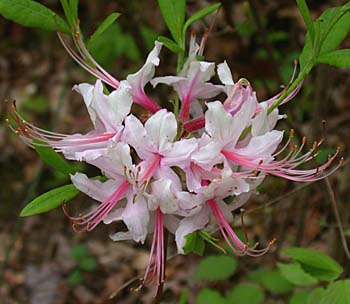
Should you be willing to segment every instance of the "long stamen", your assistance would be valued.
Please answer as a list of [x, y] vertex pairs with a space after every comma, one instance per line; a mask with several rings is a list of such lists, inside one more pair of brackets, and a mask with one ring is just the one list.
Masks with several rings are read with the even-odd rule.
[[[214, 199], [210, 199], [208, 203], [211, 209], [218, 224], [220, 230], [226, 242], [234, 254], [241, 256], [245, 255], [254, 256], [260, 256], [266, 253], [275, 242], [276, 240], [274, 239], [270, 241], [267, 247], [262, 249], [255, 249], [260, 244], [256, 243], [252, 248], [249, 243], [245, 244], [241, 241], [233, 230], [229, 223], [228, 223]], [[246, 236], [247, 240], [248, 238], [247, 234]]]
[[[165, 248], [164, 233], [163, 214], [159, 207], [156, 211], [156, 216], [154, 228], [152, 244], [151, 247], [148, 261], [144, 275], [138, 288], [134, 289], [134, 291], [138, 291], [142, 288], [147, 284], [151, 283], [157, 277], [157, 286], [154, 298], [156, 298], [161, 294], [163, 285], [165, 280]], [[153, 256], [154, 256], [153, 266], [153, 270], [151, 271]]]
[[116, 191], [103, 202], [96, 208], [89, 212], [83, 215], [76, 217], [71, 216], [68, 212], [65, 204], [63, 204], [63, 210], [65, 214], [71, 222], [72, 226], [75, 231], [80, 232], [90, 231], [94, 229], [103, 219], [114, 207], [124, 194], [130, 185], [128, 181], [124, 181], [116, 190]]

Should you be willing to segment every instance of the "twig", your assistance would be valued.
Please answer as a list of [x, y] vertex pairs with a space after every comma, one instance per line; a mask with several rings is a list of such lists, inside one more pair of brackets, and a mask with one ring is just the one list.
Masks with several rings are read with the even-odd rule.
[[337, 206], [337, 202], [335, 196], [335, 195], [328, 177], [326, 177], [325, 180], [326, 185], [329, 196], [332, 204], [333, 210], [338, 227], [341, 240], [344, 251], [348, 259], [349, 261], [350, 259], [350, 254], [346, 239], [341, 220]]

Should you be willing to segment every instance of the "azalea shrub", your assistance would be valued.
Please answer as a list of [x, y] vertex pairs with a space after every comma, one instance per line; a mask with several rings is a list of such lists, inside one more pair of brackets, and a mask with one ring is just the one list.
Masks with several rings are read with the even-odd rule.
[[[266, 100], [259, 100], [250, 81], [244, 78], [234, 80], [229, 66], [226, 61], [219, 63], [205, 61], [205, 49], [211, 32], [215, 30], [215, 15], [221, 4], [216, 3], [186, 17], [186, 0], [158, 0], [159, 7], [171, 37], [160, 36], [154, 43], [153, 48], [139, 70], [122, 79], [112, 75], [100, 65], [91, 53], [96, 39], [118, 19], [119, 13], [113, 13], [104, 20], [89, 39], [81, 32], [77, 0], [61, 0], [65, 20], [35, 1], [24, 0], [0, 1], [0, 12], [4, 17], [24, 25], [56, 31], [63, 46], [73, 59], [97, 80], [93, 83], [76, 84], [73, 90], [80, 94], [90, 116], [92, 128], [87, 134], [63, 134], [44, 129], [24, 119], [14, 102], [8, 101], [8, 126], [26, 144], [36, 150], [44, 162], [70, 177], [72, 183], [45, 193], [30, 202], [22, 211], [21, 215], [26, 216], [46, 212], [61, 205], [76, 232], [86, 232], [97, 229], [99, 225], [122, 221], [127, 229], [110, 235], [113, 241], [131, 240], [143, 244], [148, 236], [152, 239], [148, 263], [138, 289], [154, 281], [156, 299], [160, 298], [166, 277], [167, 244], [168, 234], [173, 234], [178, 254], [196, 253], [202, 255], [207, 242], [223, 253], [254, 257], [266, 254], [276, 241], [272, 236], [267, 244], [251, 243], [243, 223], [244, 234], [238, 233], [232, 225], [234, 212], [238, 213], [268, 175], [300, 183], [311, 182], [323, 179], [336, 171], [343, 161], [338, 147], [321, 165], [314, 161], [324, 140], [323, 134], [311, 144], [304, 137], [296, 143], [293, 130], [280, 131], [275, 126], [287, 116], [281, 112], [281, 106], [293, 99], [301, 89], [304, 79], [317, 64], [322, 63], [340, 67], [350, 67], [350, 49], [337, 49], [350, 31], [350, 3], [328, 9], [314, 21], [311, 17], [306, 2], [302, 0], [296, 1], [307, 28], [305, 44], [289, 82], [280, 92]], [[289, 264], [278, 264], [279, 271], [290, 284], [304, 280], [316, 286], [318, 278], [303, 261], [291, 254], [297, 263]], [[241, 300], [251, 292], [256, 294], [254, 303], [262, 303], [264, 296], [256, 282], [236, 286], [228, 297]], [[71, 214], [70, 203], [81, 192], [99, 203], [93, 210], [83, 210], [79, 215]], [[155, 76], [157, 67], [169, 63], [159, 60], [163, 48], [169, 49], [177, 58], [177, 65], [169, 69], [173, 74]], [[100, 169], [101, 176], [90, 177], [65, 160], [85, 163]], [[201, 34], [191, 31], [192, 23], [210, 15], [213, 21], [210, 27]], [[202, 298], [218, 297], [225, 303], [223, 295], [204, 289], [198, 297], [198, 303], [207, 303]], [[158, 101], [157, 91], [166, 88], [171, 92], [166, 100]], [[342, 272], [336, 262], [331, 260], [337, 273], [333, 280]], [[213, 236], [216, 231], [224, 241], [225, 247]], [[198, 271], [198, 279], [205, 278], [205, 271]], [[24, 7], [19, 11], [15, 9], [13, 2]], [[229, 258], [228, 267], [233, 265], [235, 258]], [[209, 303], [219, 303], [217, 299]], [[218, 81], [212, 80], [215, 74]]]

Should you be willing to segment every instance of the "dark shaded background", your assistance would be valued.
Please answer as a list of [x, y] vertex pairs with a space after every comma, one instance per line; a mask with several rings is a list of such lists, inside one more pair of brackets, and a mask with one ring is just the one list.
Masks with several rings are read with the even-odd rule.
[[[0, 127], [0, 186], [0, 303], [149, 303], [152, 296], [152, 289], [141, 294], [131, 293], [128, 288], [121, 289], [120, 298], [107, 301], [108, 296], [122, 287], [126, 282], [142, 273], [148, 256], [147, 247], [129, 242], [113, 243], [107, 235], [122, 227], [116, 225], [100, 226], [91, 233], [75, 234], [60, 208], [45, 214], [20, 219], [18, 215], [25, 204], [37, 195], [69, 181], [41, 163], [36, 153], [27, 147], [2, 123]], [[87, 112], [79, 95], [71, 91], [72, 85], [82, 82], [91, 82], [95, 80], [73, 62], [60, 44], [55, 33], [21, 27], [0, 17], [0, 98], [16, 99], [19, 109], [27, 119], [44, 128], [65, 133], [87, 132], [91, 127]], [[288, 83], [293, 69], [293, 62], [303, 46], [305, 27], [294, 1], [251, 0], [247, 1], [224, 1], [213, 32], [210, 36], [205, 54], [208, 61], [222, 62], [227, 59], [236, 80], [244, 76], [252, 82], [261, 101], [280, 91], [280, 85]], [[329, 197], [324, 181], [308, 185], [293, 183], [270, 177], [263, 184], [260, 195], [254, 197], [247, 205], [246, 223], [251, 237], [266, 243], [273, 237], [277, 237], [277, 246], [262, 258], [240, 258], [239, 273], [231, 281], [211, 285], [222, 291], [241, 279], [246, 272], [261, 265], [273, 266], [282, 247], [295, 245], [318, 249], [332, 255], [348, 270], [349, 263], [344, 255]], [[289, 118], [278, 125], [279, 129], [296, 129], [297, 139], [306, 134], [309, 146], [322, 135], [322, 120], [327, 120], [327, 137], [320, 157], [324, 158], [340, 144], [346, 164], [330, 177], [347, 236], [349, 232], [349, 157], [350, 136], [349, 69], [337, 69], [326, 66], [318, 66], [307, 79], [300, 94], [292, 102], [280, 108]], [[123, 13], [116, 24], [92, 52], [113, 75], [120, 79], [139, 68], [152, 46], [152, 39], [160, 34], [167, 35], [156, 1], [105, 1], [80, 1], [80, 16], [83, 32], [88, 36], [107, 15], [114, 11]], [[179, 257], [169, 260], [167, 272], [168, 281], [165, 287], [165, 303], [177, 303], [183, 286], [190, 287], [189, 303], [205, 284], [191, 279], [199, 258], [195, 256]], [[163, 48], [158, 76], [174, 72], [176, 58], [167, 50]], [[314, 18], [330, 6], [341, 5], [344, 1], [308, 1]], [[82, 195], [70, 204], [72, 212], [78, 212], [90, 201]], [[191, 14], [211, 1], [188, 1], [187, 13]], [[58, 0], [41, 1], [62, 16]], [[211, 17], [202, 22], [197, 22], [194, 27], [200, 35], [210, 23]], [[84, 256], [88, 262], [86, 267], [79, 266], [74, 256]], [[157, 101], [166, 104], [166, 92], [161, 91]], [[95, 169], [81, 167], [91, 175], [99, 173]], [[4, 107], [1, 107], [1, 119], [5, 118]], [[170, 255], [176, 252], [171, 244]], [[277, 299], [282, 304], [288, 300]], [[348, 38], [345, 45], [349, 46]]]

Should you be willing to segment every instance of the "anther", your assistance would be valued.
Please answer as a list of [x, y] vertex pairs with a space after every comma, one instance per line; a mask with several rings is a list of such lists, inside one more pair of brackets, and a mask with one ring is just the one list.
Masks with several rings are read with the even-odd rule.
[[305, 136], [303, 136], [302, 140], [302, 144], [305, 144], [307, 140], [307, 137]]
[[315, 149], [317, 148], [318, 144], [318, 142], [316, 141], [314, 141], [312, 148]]
[[290, 138], [293, 138], [295, 133], [295, 131], [296, 130], [292, 129], [290, 131]]
[[9, 119], [5, 119], [5, 123], [8, 125], [10, 125], [10, 120]]

